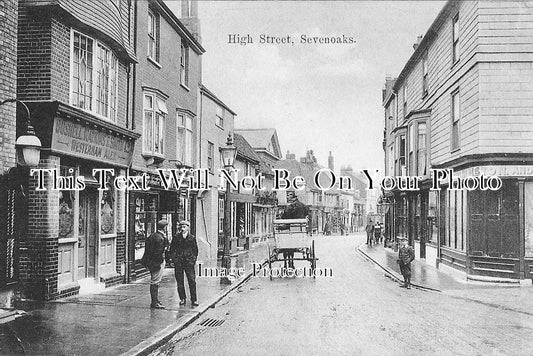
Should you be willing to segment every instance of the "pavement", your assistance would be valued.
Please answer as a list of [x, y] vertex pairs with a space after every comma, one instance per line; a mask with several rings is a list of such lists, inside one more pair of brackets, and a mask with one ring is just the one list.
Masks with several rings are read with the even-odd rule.
[[[0, 325], [0, 355], [42, 355], [46, 354], [61, 355], [143, 355], [152, 351], [211, 308], [226, 295], [246, 281], [251, 275], [250, 265], [255, 262], [262, 263], [267, 257], [267, 241], [251, 246], [250, 251], [232, 257], [232, 267], [239, 268], [244, 266], [246, 274], [229, 283], [219, 277], [196, 277], [199, 306], [192, 309], [189, 299], [186, 306], [179, 306], [179, 302], [173, 268], [166, 268], [159, 292], [159, 299], [167, 308], [163, 310], [150, 309], [149, 276], [130, 284], [122, 284], [94, 294], [79, 295], [48, 302], [39, 302], [23, 303], [22, 308], [27, 312], [24, 316]], [[203, 262], [204, 267], [220, 267], [220, 261], [213, 260]]]
[[[412, 274], [411, 283], [416, 288], [444, 293], [457, 299], [462, 299], [505, 310], [514, 311], [519, 313], [533, 316], [533, 298], [530, 297], [533, 292], [533, 285], [529, 279], [520, 284], [496, 283], [473, 281], [468, 281], [434, 267], [423, 261], [416, 259], [412, 262]], [[399, 283], [404, 283], [397, 261], [399, 253], [381, 244], [370, 246], [364, 243], [357, 247], [358, 251], [384, 271], [386, 276]]]

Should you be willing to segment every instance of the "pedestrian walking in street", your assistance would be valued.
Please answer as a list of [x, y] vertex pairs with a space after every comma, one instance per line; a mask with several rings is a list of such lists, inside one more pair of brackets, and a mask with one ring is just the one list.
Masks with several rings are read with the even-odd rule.
[[382, 242], [382, 230], [380, 222], [378, 220], [374, 226], [374, 239], [376, 244], [378, 244]]
[[397, 263], [399, 264], [400, 270], [403, 276], [404, 280], [404, 284], [399, 287], [411, 288], [411, 263], [414, 259], [415, 255], [414, 251], [412, 247], [408, 245], [407, 239], [404, 237], [399, 237], [401, 245], [399, 249], [399, 253]]
[[373, 237], [374, 227], [372, 220], [369, 220], [366, 225], [365, 230], [367, 234], [367, 240], [366, 244], [372, 246]]
[[151, 277], [150, 284], [151, 308], [159, 309], [163, 309], [165, 308], [159, 300], [158, 295], [159, 285], [162, 278], [165, 265], [165, 251], [168, 246], [168, 241], [165, 230], [168, 222], [164, 220], [160, 220], [157, 224], [157, 231], [151, 234], [147, 239], [145, 245], [145, 251], [141, 260], [144, 266], [149, 270]]
[[191, 305], [192, 307], [198, 306], [197, 300], [195, 274], [195, 266], [198, 254], [198, 248], [196, 238], [190, 232], [190, 223], [187, 221], [181, 221], [179, 224], [179, 231], [173, 239], [170, 248], [170, 254], [174, 264], [178, 293], [180, 300], [179, 305], [186, 305], [186, 295], [184, 283], [184, 274], [186, 275], [190, 293]]

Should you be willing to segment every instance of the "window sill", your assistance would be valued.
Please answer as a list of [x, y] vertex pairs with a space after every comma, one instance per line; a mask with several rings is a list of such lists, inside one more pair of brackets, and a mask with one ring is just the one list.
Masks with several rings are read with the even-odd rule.
[[162, 68], [161, 64], [154, 59], [148, 56], [147, 59], [150, 62], [154, 65], [159, 69], [161, 69]]
[[219, 125], [215, 123], [215, 126], [222, 130], [224, 130], [224, 127]]
[[87, 113], [92, 115], [97, 118], [103, 121], [117, 125], [116, 121], [112, 119], [97, 113], [94, 111], [93, 111], [75, 106], [73, 103], [69, 102], [69, 105], [76, 109], [81, 110]]
[[186, 85], [182, 83], [180, 83], [180, 86], [187, 90], [188, 91], [190, 91], [190, 88]]
[[460, 151], [460, 147], [452, 149], [450, 153], [452, 154], [456, 153]]
[[147, 154], [146, 152], [141, 154], [145, 160], [147, 165], [156, 165], [161, 164], [164, 160], [165, 162], [165, 157], [162, 155], [157, 154], [149, 152]]

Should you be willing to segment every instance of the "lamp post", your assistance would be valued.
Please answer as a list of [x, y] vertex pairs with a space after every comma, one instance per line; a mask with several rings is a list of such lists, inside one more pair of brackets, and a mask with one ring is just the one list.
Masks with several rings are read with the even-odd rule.
[[[226, 189], [224, 201], [224, 247], [223, 252], [222, 267], [228, 271], [231, 266], [230, 247], [231, 223], [231, 213], [229, 196], [230, 190], [230, 185], [229, 180], [226, 180]], [[237, 149], [234, 145], [233, 138], [230, 133], [228, 136], [225, 147], [220, 148], [223, 160], [224, 168], [228, 174], [231, 174], [234, 166], [235, 156], [236, 158]]]
[[41, 141], [39, 139], [36, 135], [33, 127], [31, 124], [31, 118], [29, 109], [23, 102], [17, 99], [7, 99], [1, 102], [0, 101], [0, 106], [12, 102], [20, 103], [25, 109], [27, 117], [26, 131], [25, 134], [17, 138], [15, 145], [17, 162], [20, 166], [34, 167], [38, 166], [40, 158]]

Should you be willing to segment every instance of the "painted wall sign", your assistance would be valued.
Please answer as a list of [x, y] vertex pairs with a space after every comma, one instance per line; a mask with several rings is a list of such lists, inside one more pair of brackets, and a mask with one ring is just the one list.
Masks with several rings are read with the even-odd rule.
[[132, 158], [134, 146], [134, 142], [129, 140], [98, 129], [92, 126], [86, 125], [79, 122], [75, 122], [59, 117], [55, 117], [53, 130], [51, 150], [53, 151], [73, 156], [107, 163], [112, 165], [127, 166], [130, 164]]

